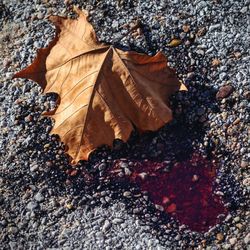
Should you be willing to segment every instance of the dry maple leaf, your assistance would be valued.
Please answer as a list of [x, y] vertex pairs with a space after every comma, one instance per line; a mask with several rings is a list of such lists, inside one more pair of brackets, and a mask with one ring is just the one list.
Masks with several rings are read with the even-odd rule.
[[72, 158], [71, 164], [75, 164], [80, 160], [87, 160], [90, 153], [99, 146], [104, 144], [112, 146], [114, 138], [127, 141], [134, 126], [140, 131], [157, 130], [172, 119], [172, 112], [168, 105], [168, 98], [174, 91], [187, 89], [179, 82], [173, 70], [168, 67], [164, 54], [158, 52], [154, 57], [134, 52], [127, 52], [98, 42], [92, 25], [88, 22], [86, 13], [76, 10], [79, 15], [77, 19], [72, 19], [54, 16], [48, 18], [56, 27], [56, 36], [47, 48], [38, 50], [38, 55], [31, 65], [17, 73], [14, 77], [29, 78], [39, 83], [46, 93], [53, 92], [58, 94], [58, 108], [47, 115], [56, 121], [50, 134], [58, 134], [67, 147], [67, 152]]

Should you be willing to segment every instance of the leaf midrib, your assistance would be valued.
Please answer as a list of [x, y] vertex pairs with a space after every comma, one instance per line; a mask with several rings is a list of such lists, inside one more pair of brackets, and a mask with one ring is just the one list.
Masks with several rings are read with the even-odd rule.
[[81, 133], [81, 137], [78, 148], [76, 151], [75, 157], [76, 159], [78, 155], [80, 150], [81, 145], [83, 140], [83, 136], [85, 132], [87, 122], [89, 114], [89, 109], [92, 105], [92, 104], [94, 97], [95, 90], [99, 82], [98, 79], [101, 74], [102, 69], [109, 54], [112, 49], [113, 51], [113, 46], [107, 46], [109, 47], [99, 69], [98, 73], [97, 73], [95, 81], [92, 92], [88, 101], [88, 104], [85, 118], [83, 124], [82, 132]]

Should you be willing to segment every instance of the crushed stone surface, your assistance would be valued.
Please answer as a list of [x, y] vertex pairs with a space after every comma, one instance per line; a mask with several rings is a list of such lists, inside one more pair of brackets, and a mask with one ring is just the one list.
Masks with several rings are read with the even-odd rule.
[[[114, 0], [101, 1], [95, 0], [67, 0], [63, 1], [47, 0], [1, 0], [0, 5], [0, 166], [0, 249], [7, 249], [139, 249], [205, 249], [209, 250], [226, 249], [248, 249], [250, 243], [249, 224], [249, 188], [250, 184], [249, 167], [249, 141], [250, 57], [249, 53], [250, 35], [250, 0], [213, 0], [209, 1], [195, 0], [150, 1]], [[112, 151], [104, 147], [96, 151], [88, 162], [79, 163], [76, 167], [76, 176], [70, 176], [71, 167], [62, 145], [54, 135], [48, 135], [54, 123], [41, 115], [43, 111], [54, 109], [56, 97], [52, 95], [42, 95], [42, 90], [36, 83], [23, 79], [12, 79], [12, 75], [30, 64], [35, 57], [37, 49], [47, 46], [54, 36], [54, 28], [45, 18], [52, 14], [74, 16], [72, 9], [73, 4], [89, 11], [91, 22], [95, 28], [99, 40], [122, 48], [152, 55], [161, 50], [166, 54], [170, 65], [176, 69], [178, 76], [190, 90], [186, 93], [177, 93], [171, 100], [174, 112], [174, 120], [159, 131], [139, 138], [136, 134], [126, 145], [118, 146]], [[218, 161], [217, 192], [223, 197], [229, 212], [223, 222], [213, 227], [206, 233], [193, 232], [170, 217], [164, 217], [153, 205], [145, 194], [140, 192], [136, 186], [117, 183], [102, 183], [102, 170], [108, 167], [116, 159], [134, 156], [158, 160], [164, 158], [162, 147], [168, 149], [169, 161], [174, 161], [184, 154], [188, 154], [190, 149], [199, 151], [206, 155], [215, 154]], [[142, 28], [119, 40], [138, 19]], [[167, 45], [174, 39], [178, 39], [178, 46], [172, 47]], [[96, 178], [95, 182], [87, 182], [92, 178]]]

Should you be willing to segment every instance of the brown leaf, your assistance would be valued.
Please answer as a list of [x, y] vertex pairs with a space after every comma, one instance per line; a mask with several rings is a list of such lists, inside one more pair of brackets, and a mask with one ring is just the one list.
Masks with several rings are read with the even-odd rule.
[[51, 133], [58, 134], [67, 147], [67, 153], [71, 156], [73, 165], [80, 160], [87, 160], [90, 153], [99, 146], [105, 144], [111, 146], [115, 138], [127, 141], [134, 127], [137, 127], [139, 131], [156, 130], [172, 119], [172, 112], [168, 105], [168, 97], [177, 90], [186, 90], [185, 86], [179, 82], [173, 70], [167, 66], [167, 61], [163, 53], [159, 52], [154, 57], [134, 52], [123, 51], [112, 46], [106, 45], [98, 42], [92, 25], [88, 22], [86, 14], [77, 9], [78, 19], [70, 19], [52, 15], [49, 19], [56, 27], [56, 36], [46, 49], [39, 49], [37, 57], [31, 65], [17, 73], [14, 77], [29, 78], [39, 83], [46, 93], [54, 92], [58, 94], [58, 108], [48, 115], [54, 119], [55, 123]]
[[177, 47], [178, 46], [183, 42], [179, 39], [174, 38], [174, 39], [171, 40], [169, 44], [168, 42], [168, 46], [171, 47]]

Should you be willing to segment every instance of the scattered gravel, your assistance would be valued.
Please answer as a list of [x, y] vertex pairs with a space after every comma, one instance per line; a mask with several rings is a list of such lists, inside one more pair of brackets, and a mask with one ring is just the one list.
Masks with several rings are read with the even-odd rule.
[[[110, 0], [104, 1], [88, 0], [84, 1], [24, 0], [2, 0], [0, 4], [0, 70], [1, 74], [0, 83], [0, 233], [1, 249], [157, 249], [246, 249], [250, 242], [249, 223], [250, 212], [248, 208], [250, 184], [249, 169], [249, 111], [250, 87], [249, 82], [250, 0], [216, 0], [212, 1], [193, 0], [152, 1]], [[11, 79], [14, 73], [30, 64], [36, 55], [36, 50], [47, 45], [54, 35], [54, 28], [47, 22], [46, 17], [51, 14], [72, 15], [72, 3], [89, 10], [90, 19], [96, 29], [99, 40], [127, 49], [153, 54], [161, 50], [167, 55], [170, 65], [176, 69], [179, 77], [187, 85], [189, 92], [176, 94], [172, 99], [175, 118], [173, 122], [155, 133], [143, 135], [140, 139], [136, 133], [128, 144], [116, 143], [113, 151], [103, 147], [92, 155], [89, 162], [82, 162], [72, 169], [63, 151], [63, 145], [58, 141], [56, 136], [49, 135], [53, 122], [41, 116], [42, 111], [54, 109], [56, 97], [52, 94], [44, 96], [39, 86], [34, 82], [22, 79]], [[217, 179], [218, 191], [223, 197], [230, 212], [223, 223], [215, 226], [205, 233], [193, 232], [173, 219], [162, 215], [160, 209], [151, 204], [146, 194], [140, 193], [137, 187], [113, 182], [103, 183], [102, 172], [111, 165], [114, 159], [134, 157], [161, 159], [168, 157], [169, 162], [174, 162], [190, 154], [190, 150], [199, 150], [209, 157], [216, 155], [219, 167]], [[138, 19], [142, 27], [116, 43]], [[126, 175], [130, 174], [129, 162], [123, 166]], [[167, 46], [174, 39], [178, 39], [177, 46]]]

